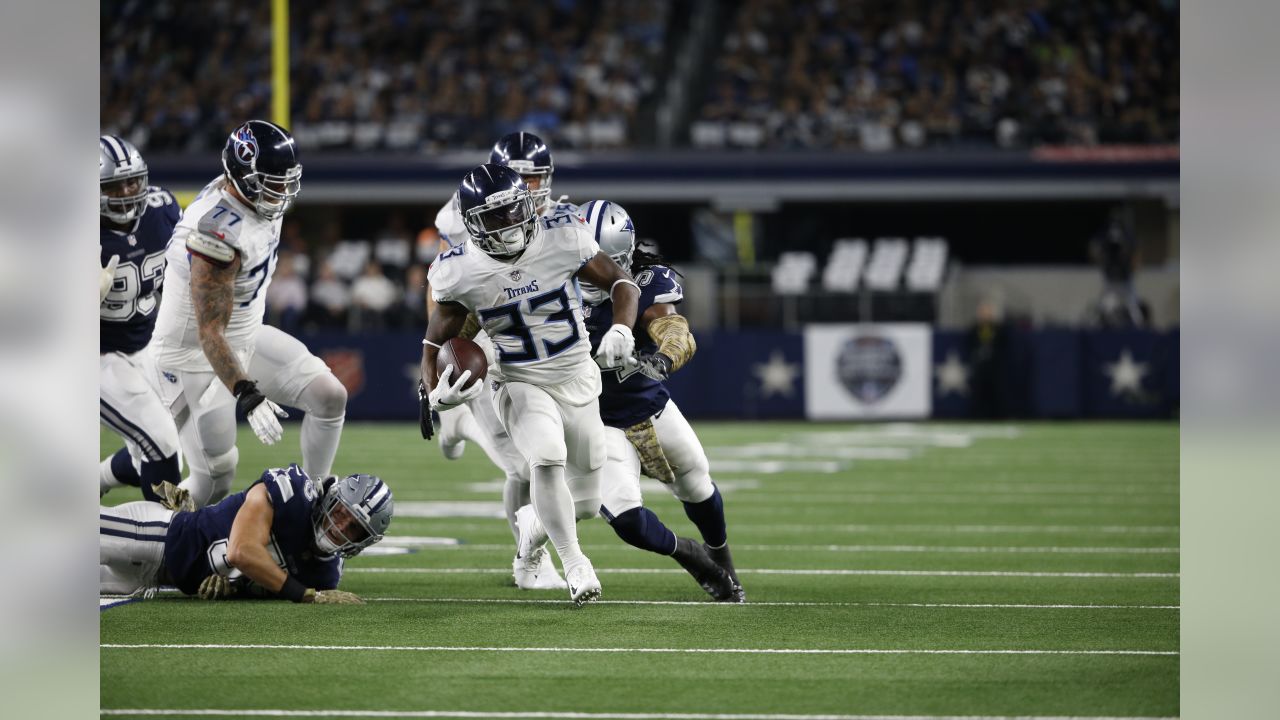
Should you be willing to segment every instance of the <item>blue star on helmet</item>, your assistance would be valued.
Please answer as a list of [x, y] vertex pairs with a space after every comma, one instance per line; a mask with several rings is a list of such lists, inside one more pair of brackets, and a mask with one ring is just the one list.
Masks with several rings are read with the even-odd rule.
[[630, 217], [628, 217], [623, 227], [623, 231], [632, 233], [633, 234], [635, 233], [635, 229], [632, 221]]

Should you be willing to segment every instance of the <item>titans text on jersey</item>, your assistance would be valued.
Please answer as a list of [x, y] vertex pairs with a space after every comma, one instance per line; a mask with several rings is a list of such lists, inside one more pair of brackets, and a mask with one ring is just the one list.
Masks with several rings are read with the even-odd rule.
[[117, 352], [132, 354], [142, 349], [150, 341], [155, 324], [166, 263], [165, 256], [173, 230], [180, 220], [180, 209], [172, 194], [160, 187], [149, 187], [145, 209], [129, 231], [112, 230], [104, 227], [100, 229], [101, 265], [105, 267], [112, 255], [118, 255], [119, 259], [112, 288], [100, 307], [100, 353]]
[[[301, 468], [295, 464], [285, 468], [267, 469], [253, 485], [265, 485], [274, 512], [268, 551], [278, 566], [307, 586], [319, 590], [337, 588], [342, 568], [341, 559], [335, 555], [318, 556], [313, 547], [315, 535], [312, 520], [318, 494], [315, 486]], [[165, 544], [164, 563], [168, 578], [184, 593], [195, 594], [203, 580], [211, 574], [219, 574], [233, 581], [245, 581], [240, 572], [228, 564], [226, 557], [232, 524], [251, 487], [244, 491], [230, 495], [218, 503], [195, 511], [176, 513], [170, 522]]]
[[[609, 368], [602, 371], [603, 388], [600, 397], [601, 418], [606, 426], [625, 429], [648, 419], [664, 408], [670, 396], [663, 383], [634, 371], [627, 373], [621, 368]], [[679, 304], [683, 299], [683, 291], [677, 273], [667, 266], [652, 265], [642, 269], [635, 277], [641, 291], [637, 315], [641, 317], [650, 306], [657, 304]], [[597, 347], [602, 336], [613, 324], [612, 300], [606, 299], [598, 305], [589, 305], [583, 308], [592, 348]], [[647, 333], [637, 333], [636, 338], [636, 353], [650, 354], [657, 350], [657, 345]]]

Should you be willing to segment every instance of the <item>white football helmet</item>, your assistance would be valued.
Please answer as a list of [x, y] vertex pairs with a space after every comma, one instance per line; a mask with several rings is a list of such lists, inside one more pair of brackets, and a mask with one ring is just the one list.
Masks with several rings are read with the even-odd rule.
[[[612, 201], [600, 200], [593, 200], [581, 206], [582, 216], [602, 251], [612, 259], [625, 271], [630, 273], [633, 254], [636, 247], [636, 233], [634, 225], [627, 211], [620, 205]], [[608, 299], [608, 289], [597, 288], [587, 283], [581, 283], [584, 300], [592, 305], [597, 305]]]

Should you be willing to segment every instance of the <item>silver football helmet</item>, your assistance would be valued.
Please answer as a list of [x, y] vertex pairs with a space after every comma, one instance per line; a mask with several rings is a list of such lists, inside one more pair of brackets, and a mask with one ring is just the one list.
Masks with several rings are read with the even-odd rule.
[[[621, 268], [629, 273], [632, 265], [632, 257], [636, 247], [636, 234], [634, 225], [627, 211], [620, 205], [611, 201], [601, 200], [593, 200], [581, 206], [580, 210], [589, 230], [593, 233], [601, 250], [618, 264]], [[582, 283], [581, 287], [584, 300], [590, 305], [598, 305], [609, 298], [608, 289], [597, 288], [587, 283]]]
[[[322, 494], [315, 504], [312, 520], [316, 549], [324, 554], [336, 554], [346, 557], [352, 557], [383, 538], [390, 524], [394, 508], [394, 501], [389, 487], [378, 477], [365, 474], [355, 474], [340, 478], [330, 478], [324, 481]], [[352, 517], [355, 523], [344, 523], [344, 514]], [[354, 528], [364, 531], [357, 536], [350, 531]]]
[[121, 224], [132, 222], [142, 214], [146, 203], [148, 191], [148, 167], [136, 147], [128, 141], [113, 135], [102, 135], [100, 141], [100, 216], [114, 223]]

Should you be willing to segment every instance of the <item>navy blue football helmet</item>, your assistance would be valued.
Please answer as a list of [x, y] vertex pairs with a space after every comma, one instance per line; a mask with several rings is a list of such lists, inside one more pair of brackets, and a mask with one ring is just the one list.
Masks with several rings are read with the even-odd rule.
[[227, 178], [262, 217], [271, 220], [281, 216], [291, 207], [300, 190], [301, 167], [295, 140], [287, 130], [273, 123], [262, 120], [250, 120], [231, 133], [222, 152], [222, 162]]
[[465, 176], [458, 190], [459, 207], [466, 227], [472, 239], [482, 251], [495, 256], [511, 256], [524, 250], [536, 232], [538, 214], [531, 194], [525, 182], [514, 169], [491, 163], [479, 166]]
[[540, 213], [551, 205], [551, 186], [554, 169], [551, 153], [546, 143], [537, 135], [527, 132], [519, 132], [505, 135], [496, 142], [491, 152], [489, 163], [510, 167], [521, 175], [528, 184], [536, 181], [537, 187], [530, 190]]

